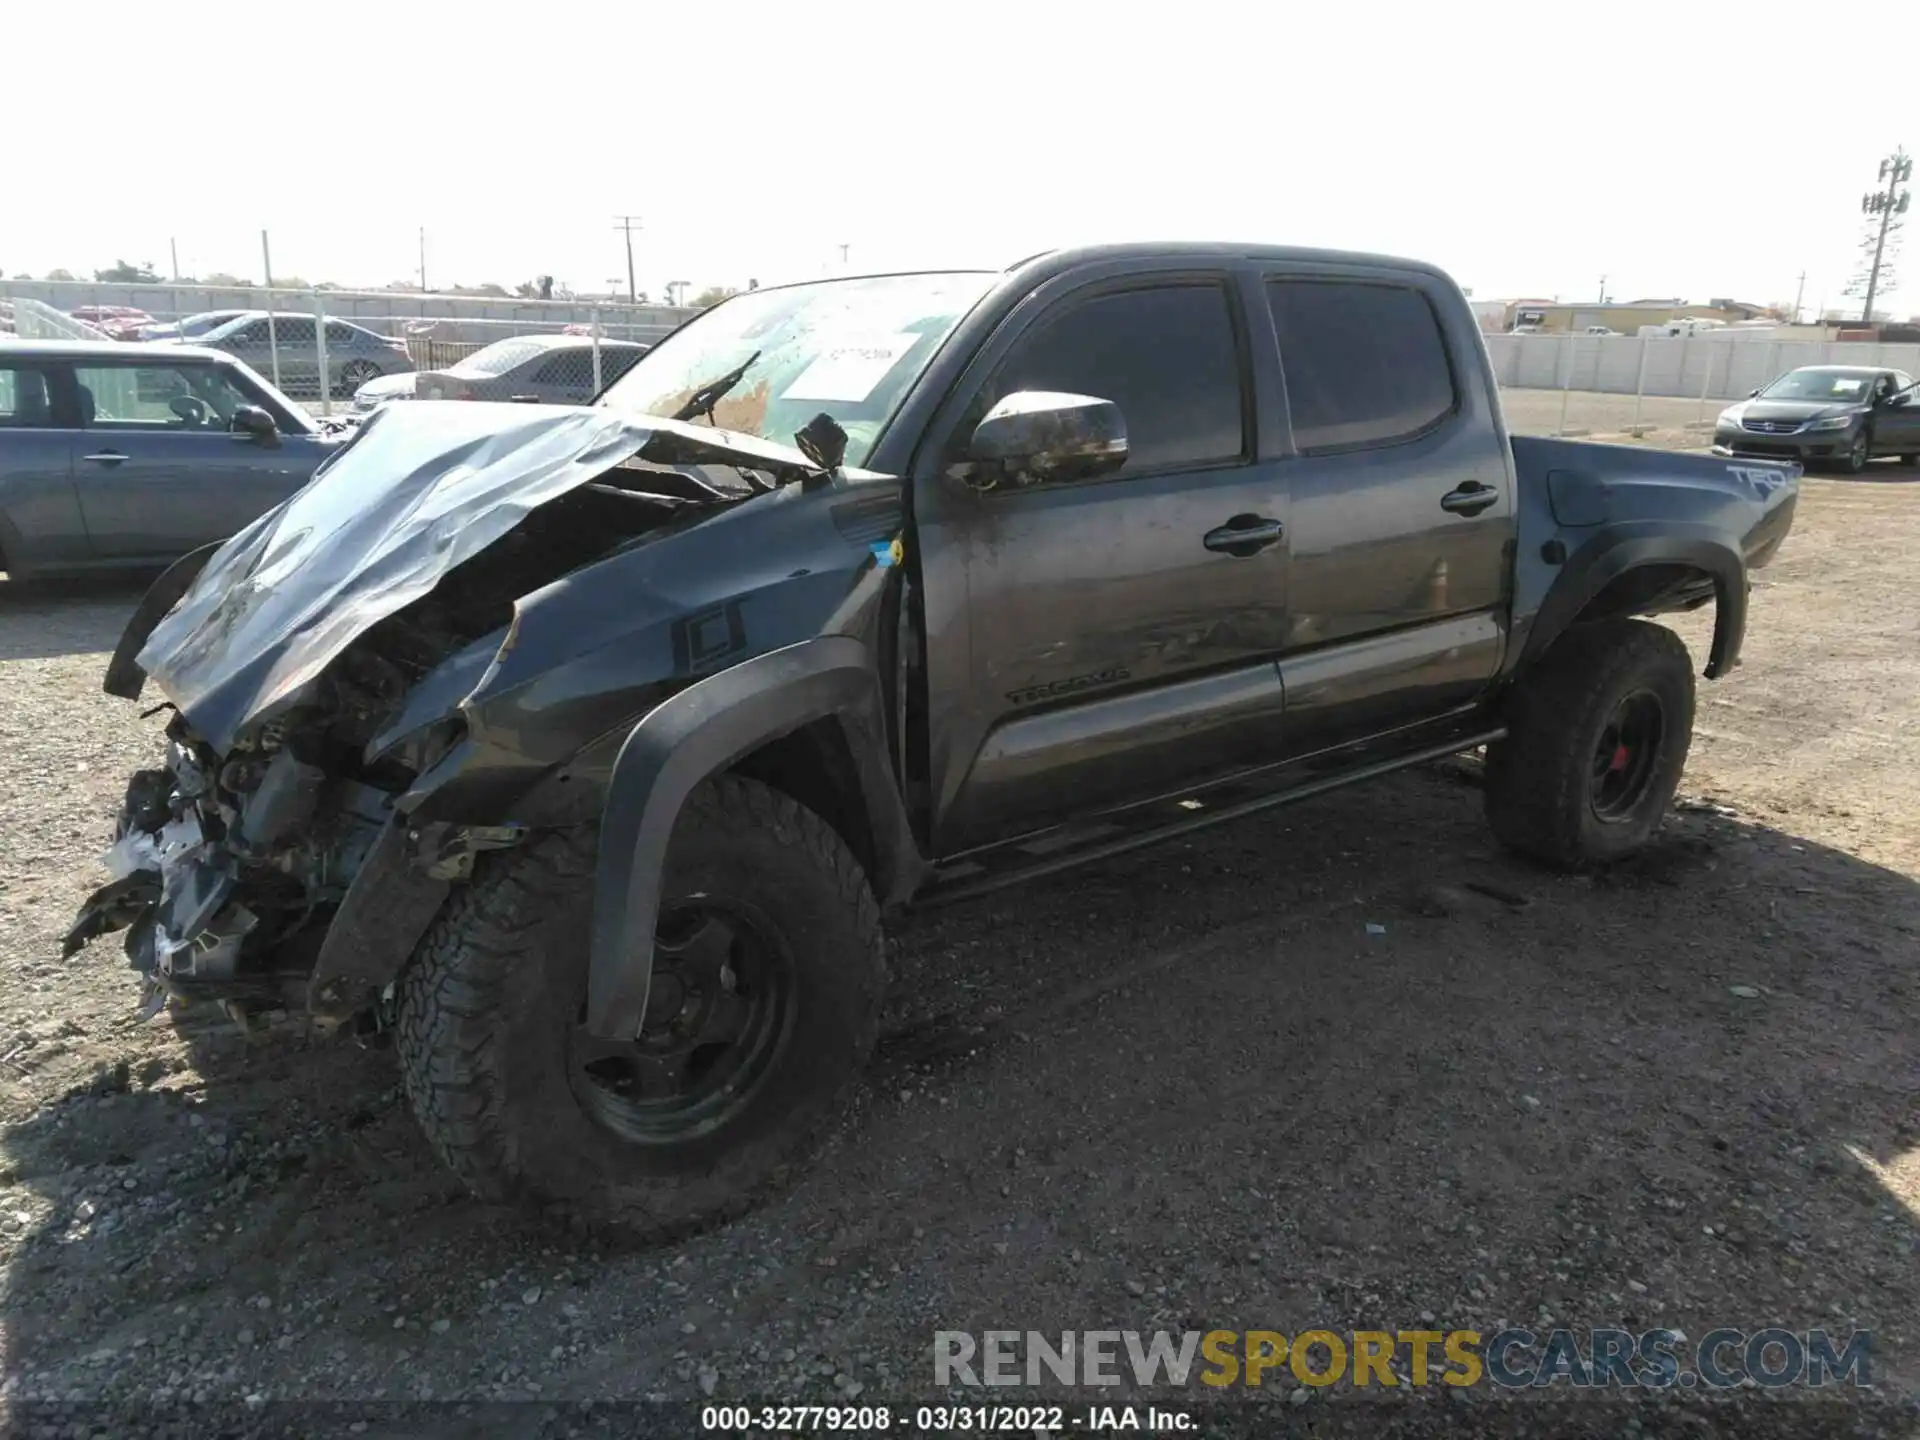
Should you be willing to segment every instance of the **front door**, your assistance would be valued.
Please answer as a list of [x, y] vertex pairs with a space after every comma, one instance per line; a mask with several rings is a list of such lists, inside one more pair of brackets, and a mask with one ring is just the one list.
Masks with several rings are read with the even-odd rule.
[[1877, 409], [1874, 419], [1874, 454], [1920, 455], [1920, 390], [1916, 390], [1913, 377], [1895, 371], [1890, 378], [1891, 399]]
[[[988, 345], [973, 391], [917, 478], [914, 509], [922, 559], [931, 705], [927, 731], [936, 853], [945, 855], [1026, 833], [1095, 806], [1170, 791], [1258, 759], [1277, 739], [1282, 694], [1272, 657], [1284, 644], [1287, 590], [1284, 481], [1257, 448], [1246, 315], [1232, 274], [1174, 270], [1082, 282], [1029, 302]], [[958, 479], [971, 429], [998, 398], [1020, 391], [1066, 392], [1114, 400], [1125, 418], [1130, 456], [1118, 472], [1095, 480], [980, 492]]]
[[0, 351], [0, 568], [17, 575], [36, 570], [56, 570], [85, 564], [90, 555], [72, 477], [72, 456], [76, 434], [62, 363], [8, 356]]
[[1287, 693], [1288, 749], [1296, 753], [1432, 717], [1472, 700], [1495, 675], [1505, 643], [1506, 588], [1515, 512], [1510, 463], [1478, 337], [1439, 318], [1466, 313], [1463, 304], [1435, 304], [1439, 278], [1427, 272], [1317, 271], [1301, 268], [1267, 276], [1265, 291], [1283, 368], [1293, 455], [1285, 467], [1290, 489], [1290, 610], [1281, 671]]
[[234, 408], [256, 400], [239, 392], [219, 364], [143, 360], [137, 363], [103, 361], [75, 367], [83, 424], [75, 457], [75, 483], [95, 559], [110, 562], [165, 560], [210, 541], [229, 537], [303, 485], [317, 461], [310, 437], [286, 435], [279, 446], [267, 447], [229, 428]]

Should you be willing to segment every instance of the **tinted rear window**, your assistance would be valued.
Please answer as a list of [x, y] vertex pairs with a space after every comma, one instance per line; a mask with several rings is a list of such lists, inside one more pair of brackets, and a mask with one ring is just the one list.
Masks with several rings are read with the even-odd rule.
[[1403, 441], [1424, 432], [1453, 409], [1457, 397], [1439, 322], [1425, 296], [1411, 288], [1386, 284], [1321, 281], [1274, 281], [1268, 285], [1269, 300], [1280, 345], [1296, 448], [1306, 452], [1380, 447]]
[[451, 367], [450, 373], [473, 377], [497, 376], [505, 373], [548, 348], [537, 342], [525, 339], [505, 339], [488, 345]]

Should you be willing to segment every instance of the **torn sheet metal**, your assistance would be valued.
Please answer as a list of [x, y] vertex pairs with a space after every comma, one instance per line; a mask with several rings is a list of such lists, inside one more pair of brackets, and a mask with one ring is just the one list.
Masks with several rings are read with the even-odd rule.
[[800, 452], [759, 438], [609, 409], [469, 403], [406, 407], [376, 413], [301, 492], [236, 536], [211, 560], [140, 651], [138, 661], [217, 752], [225, 752], [242, 726], [275, 710], [313, 681], [358, 635], [431, 591], [446, 573], [502, 538], [531, 511], [635, 458], [661, 464], [723, 464], [764, 471], [783, 481], [820, 473]]

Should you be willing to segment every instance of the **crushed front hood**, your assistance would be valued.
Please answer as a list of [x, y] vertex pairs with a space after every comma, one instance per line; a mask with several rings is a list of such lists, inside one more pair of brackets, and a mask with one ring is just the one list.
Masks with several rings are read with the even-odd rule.
[[448, 572], [502, 538], [532, 511], [636, 456], [660, 464], [721, 464], [761, 470], [785, 480], [819, 472], [799, 451], [754, 437], [609, 409], [470, 403], [398, 406], [376, 412], [299, 493], [224, 545], [139, 651], [139, 664], [216, 750], [225, 750], [244, 726], [297, 694], [370, 627], [428, 593]]

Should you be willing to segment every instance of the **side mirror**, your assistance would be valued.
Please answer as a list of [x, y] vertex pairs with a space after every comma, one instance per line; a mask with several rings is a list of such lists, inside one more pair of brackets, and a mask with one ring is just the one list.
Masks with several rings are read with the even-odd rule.
[[1756, 388], [1749, 392], [1748, 398], [1757, 398], [1760, 394], [1760, 390]]
[[1062, 392], [1020, 391], [1001, 399], [978, 424], [971, 438], [967, 457], [996, 481], [1003, 479], [1017, 485], [1082, 480], [1112, 473], [1125, 464], [1129, 451], [1125, 423], [1118, 405], [1109, 400]]
[[254, 405], [240, 405], [234, 410], [230, 423], [230, 431], [237, 437], [248, 438], [264, 445], [271, 446], [279, 444], [277, 427], [272, 417], [266, 410]]

